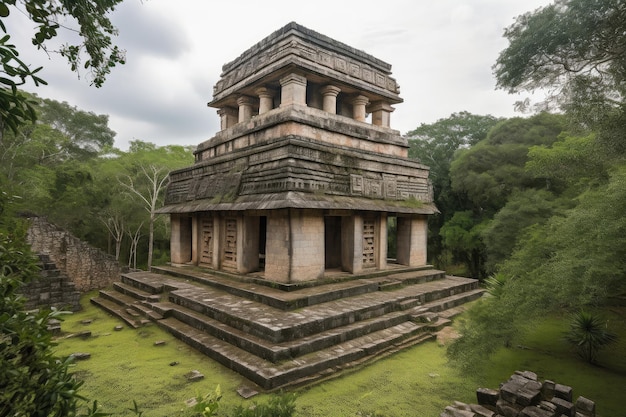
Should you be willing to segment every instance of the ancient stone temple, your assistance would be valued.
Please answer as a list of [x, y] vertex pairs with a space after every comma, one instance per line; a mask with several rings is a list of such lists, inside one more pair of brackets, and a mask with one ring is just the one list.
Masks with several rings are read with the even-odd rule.
[[225, 65], [209, 106], [219, 109], [222, 130], [196, 148], [194, 165], [171, 173], [163, 212], [171, 215], [171, 264], [127, 273], [91, 301], [135, 328], [153, 322], [184, 342], [246, 378], [250, 384], [241, 394], [313, 383], [433, 338], [463, 307], [483, 294], [476, 280], [451, 276], [426, 264], [427, 216], [435, 212], [428, 180], [428, 168], [407, 158], [408, 143], [390, 124], [393, 106], [402, 102], [388, 63], [291, 22]]
[[427, 216], [436, 212], [428, 179], [428, 168], [408, 158], [408, 141], [392, 128], [391, 117], [395, 105], [402, 102], [390, 65], [368, 54], [294, 23], [290, 23], [264, 39], [224, 66], [209, 106], [215, 108], [221, 119], [221, 130], [213, 137], [197, 146], [194, 165], [171, 173], [165, 205], [160, 211], [171, 215], [171, 260], [173, 264], [190, 264], [242, 274], [256, 273], [265, 279], [286, 284], [318, 280], [331, 270], [355, 274], [368, 270], [384, 270], [387, 266], [389, 244], [396, 249], [394, 263], [413, 267], [426, 264]]

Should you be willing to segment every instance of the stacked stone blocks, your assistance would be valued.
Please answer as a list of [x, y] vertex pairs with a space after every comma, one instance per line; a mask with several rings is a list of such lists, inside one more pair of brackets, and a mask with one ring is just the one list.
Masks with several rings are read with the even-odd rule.
[[516, 371], [509, 379], [501, 385], [499, 390], [480, 388], [476, 391], [478, 404], [468, 404], [457, 402], [453, 405], [446, 407], [440, 417], [595, 417], [595, 403], [587, 398], [579, 396], [574, 403], [572, 387], [556, 383], [550, 380], [540, 382], [534, 372], [528, 371]]

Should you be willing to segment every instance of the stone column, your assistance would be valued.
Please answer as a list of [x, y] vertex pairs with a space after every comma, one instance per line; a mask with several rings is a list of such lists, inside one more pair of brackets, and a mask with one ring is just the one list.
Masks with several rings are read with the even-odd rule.
[[397, 263], [409, 266], [418, 266], [425, 265], [427, 261], [427, 221], [426, 216], [421, 216], [417, 217], [397, 217]]
[[260, 87], [255, 90], [255, 92], [259, 97], [259, 115], [263, 114], [273, 109], [273, 100], [274, 92], [266, 87]]
[[369, 109], [372, 114], [372, 124], [383, 127], [390, 127], [390, 114], [395, 110], [392, 106], [385, 102], [379, 101], [372, 104]]
[[362, 257], [363, 249], [363, 217], [357, 213], [353, 213], [353, 215], [342, 217], [341, 231], [342, 233], [342, 270], [355, 274], [361, 272], [363, 269], [363, 261]]
[[289, 209], [267, 217], [267, 234], [265, 279], [277, 282], [289, 283], [314, 280], [323, 277], [324, 271], [324, 219], [322, 213], [311, 210], [303, 210]]
[[254, 100], [252, 97], [246, 96], [238, 96], [237, 103], [239, 107], [238, 114], [238, 121], [239, 123], [247, 121], [251, 119], [252, 115]]
[[362, 95], [357, 95], [359, 96], [354, 97], [352, 101], [353, 109], [353, 119], [357, 121], [365, 122], [366, 116], [366, 106], [369, 101], [367, 97]]
[[337, 104], [336, 100], [338, 95], [341, 90], [340, 88], [333, 85], [327, 85], [322, 88], [321, 92], [323, 96], [323, 110], [329, 113], [336, 114], [337, 112]]
[[192, 257], [192, 229], [191, 218], [186, 214], [171, 214], [170, 246], [171, 258], [171, 262], [174, 264], [185, 264], [190, 262]]
[[225, 107], [218, 110], [217, 112], [220, 117], [220, 125], [221, 123], [220, 129], [223, 130], [227, 129], [235, 125], [238, 121], [238, 110], [234, 108], [230, 107]]
[[281, 107], [291, 105], [301, 105], [306, 106], [306, 88], [307, 82], [306, 77], [295, 73], [292, 73], [280, 79], [281, 89]]

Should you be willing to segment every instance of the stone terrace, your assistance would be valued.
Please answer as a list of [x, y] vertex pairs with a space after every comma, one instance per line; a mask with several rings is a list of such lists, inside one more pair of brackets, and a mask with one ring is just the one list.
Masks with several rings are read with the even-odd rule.
[[395, 266], [386, 270], [357, 275], [329, 272], [323, 281], [314, 284], [280, 284], [267, 282], [260, 277], [242, 276], [192, 267], [158, 267], [149, 272], [134, 272], [123, 274], [110, 290], [102, 290], [92, 302], [125, 321], [130, 326], [136, 328], [152, 321], [193, 347], [249, 379], [261, 389], [268, 390], [307, 383], [327, 377], [339, 371], [434, 337], [437, 331], [450, 323], [450, 319], [465, 303], [482, 296], [476, 280], [450, 276], [429, 267], [413, 268]]

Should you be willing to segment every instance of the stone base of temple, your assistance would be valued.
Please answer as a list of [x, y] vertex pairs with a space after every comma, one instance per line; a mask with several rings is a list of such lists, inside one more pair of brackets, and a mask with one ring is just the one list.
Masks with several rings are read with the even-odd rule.
[[354, 274], [336, 269], [327, 270], [315, 281], [281, 283], [269, 281], [260, 273], [237, 274], [192, 266], [167, 266], [154, 268], [151, 272], [124, 273], [111, 289], [102, 291], [92, 301], [135, 328], [153, 322], [201, 352], [245, 377], [253, 389], [268, 391], [311, 383], [338, 375], [343, 370], [365, 364], [374, 359], [433, 338], [467, 302], [477, 299], [483, 293], [476, 280], [450, 276], [429, 266], [408, 267], [389, 262], [386, 268]]

